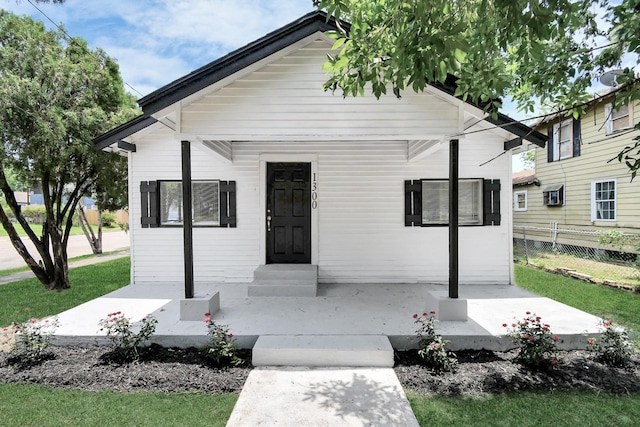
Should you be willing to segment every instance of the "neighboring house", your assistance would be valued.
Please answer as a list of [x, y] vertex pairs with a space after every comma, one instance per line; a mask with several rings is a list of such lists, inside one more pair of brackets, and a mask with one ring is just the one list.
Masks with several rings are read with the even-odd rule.
[[584, 115], [578, 119], [557, 116], [541, 121], [535, 129], [549, 135], [548, 148], [535, 147], [536, 161], [534, 175], [527, 176], [527, 172], [513, 175], [514, 209], [513, 220], [515, 226], [553, 227], [594, 231], [617, 230], [624, 233], [640, 233], [640, 180], [631, 181], [631, 175], [624, 163], [619, 163], [616, 157], [623, 148], [632, 144], [632, 139], [640, 134], [632, 128], [640, 113], [639, 105], [625, 105], [618, 112], [611, 107], [615, 90], [596, 97], [589, 105]]
[[[322, 84], [327, 78], [322, 66], [334, 42], [324, 33], [336, 27], [323, 13], [312, 13], [177, 80], [139, 100], [143, 115], [95, 139], [98, 149], [120, 149], [129, 159], [129, 205], [131, 242], [131, 279], [133, 284], [184, 283], [186, 250], [192, 248], [194, 282], [198, 283], [225, 282], [251, 282], [256, 268], [266, 264], [305, 264], [317, 266], [317, 281], [327, 283], [448, 283], [448, 210], [449, 140], [460, 140], [459, 164], [460, 188], [459, 274], [461, 283], [512, 284], [511, 158], [499, 155], [523, 138], [542, 147], [547, 137], [501, 114], [495, 121], [474, 105], [454, 97], [455, 85], [428, 86], [424, 93], [405, 92], [401, 100], [389, 95], [378, 100], [372, 95], [344, 99], [341, 94], [322, 91]], [[193, 240], [185, 239], [184, 217], [193, 217]], [[182, 193], [182, 179], [192, 180], [191, 195]], [[183, 206], [182, 199], [192, 199], [191, 206]]]

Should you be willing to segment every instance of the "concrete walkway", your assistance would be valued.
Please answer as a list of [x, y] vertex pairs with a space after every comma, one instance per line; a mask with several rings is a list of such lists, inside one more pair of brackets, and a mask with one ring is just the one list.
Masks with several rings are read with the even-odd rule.
[[253, 369], [248, 377], [226, 427], [267, 426], [400, 426], [406, 427], [419, 426], [397, 377], [391, 368], [266, 368]]

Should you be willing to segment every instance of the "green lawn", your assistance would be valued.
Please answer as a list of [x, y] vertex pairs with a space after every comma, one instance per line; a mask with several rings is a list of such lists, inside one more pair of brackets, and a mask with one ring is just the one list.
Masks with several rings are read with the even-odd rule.
[[0, 286], [0, 327], [9, 325], [13, 321], [21, 322], [33, 317], [39, 318], [56, 314], [115, 290], [130, 283], [130, 257], [120, 259], [68, 270], [71, 288], [62, 292], [49, 291], [45, 290], [42, 284], [35, 278], [15, 282]]
[[534, 268], [515, 264], [515, 278], [518, 286], [538, 294], [555, 300], [600, 317], [613, 320], [636, 332], [636, 343], [640, 335], [640, 293], [634, 293], [605, 286], [586, 282], [560, 275], [550, 273]]
[[238, 397], [238, 394], [210, 394], [142, 393], [95, 392], [49, 388], [23, 384], [0, 384], [0, 418], [2, 426], [104, 426], [225, 426]]
[[587, 392], [575, 392], [539, 393], [527, 392], [493, 395], [481, 398], [465, 398], [457, 396], [427, 396], [409, 392], [407, 394], [413, 410], [421, 426], [520, 426], [637, 426], [640, 419], [640, 395], [626, 395], [616, 396], [603, 393]]

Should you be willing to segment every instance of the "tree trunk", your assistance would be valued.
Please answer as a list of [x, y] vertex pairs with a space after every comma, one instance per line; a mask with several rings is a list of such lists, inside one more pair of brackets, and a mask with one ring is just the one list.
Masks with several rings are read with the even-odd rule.
[[91, 247], [93, 254], [102, 254], [102, 213], [99, 209], [98, 214], [98, 236], [96, 237], [91, 225], [87, 219], [84, 211], [84, 207], [80, 201], [77, 208], [78, 220], [81, 228]]

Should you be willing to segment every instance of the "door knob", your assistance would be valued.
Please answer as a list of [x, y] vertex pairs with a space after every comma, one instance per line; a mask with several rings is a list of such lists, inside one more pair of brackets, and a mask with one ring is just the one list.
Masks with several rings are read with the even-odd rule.
[[269, 215], [268, 214], [266, 218], [267, 220], [267, 231], [270, 232], [271, 230], [271, 221], [272, 217]]

